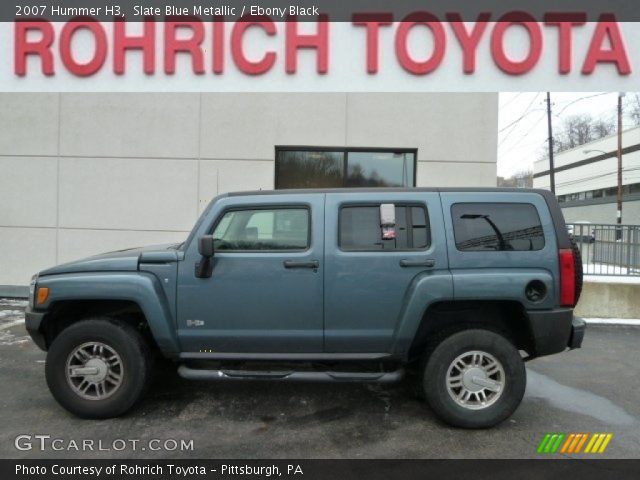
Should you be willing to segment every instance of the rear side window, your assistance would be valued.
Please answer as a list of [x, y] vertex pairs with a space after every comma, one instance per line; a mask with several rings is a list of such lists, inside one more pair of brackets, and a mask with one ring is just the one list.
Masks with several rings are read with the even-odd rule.
[[541, 250], [545, 246], [543, 230], [539, 216], [534, 205], [522, 203], [460, 203], [452, 205], [451, 210], [456, 246], [458, 250], [465, 251], [530, 251]]
[[236, 210], [226, 212], [217, 225], [213, 234], [214, 240], [214, 249], [222, 251], [253, 251], [276, 250], [303, 250], [309, 247], [309, 210], [305, 208], [271, 208], [269, 209], [258, 209]]
[[380, 204], [363, 206], [349, 206], [341, 208], [339, 223], [339, 245], [341, 249], [352, 251], [403, 250], [423, 250], [429, 246], [430, 240], [426, 209], [422, 206], [408, 205], [395, 205], [395, 238], [384, 239], [381, 218]]

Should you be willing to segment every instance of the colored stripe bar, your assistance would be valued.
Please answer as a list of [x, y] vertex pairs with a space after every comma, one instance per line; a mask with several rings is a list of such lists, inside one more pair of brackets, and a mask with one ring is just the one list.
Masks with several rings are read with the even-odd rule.
[[584, 453], [591, 453], [591, 450], [594, 445], [598, 439], [600, 435], [597, 433], [593, 433], [585, 449]]
[[597, 453], [600, 447], [606, 436], [607, 435], [603, 433], [598, 435], [598, 438], [592, 448], [591, 453]]
[[613, 436], [610, 432], [609, 434], [607, 434], [598, 452], [598, 453], [602, 454], [605, 450], [611, 440]]
[[570, 445], [576, 436], [576, 434], [575, 433], [571, 433], [567, 438], [560, 452], [561, 453], [566, 453]]
[[575, 450], [578, 444], [582, 441], [583, 437], [583, 434], [576, 434], [574, 439], [571, 445], [568, 450], [569, 455], [570, 454], [574, 453]]
[[[604, 452], [613, 437], [613, 433], [547, 433], [537, 447], [537, 453], [546, 454], [553, 454], [557, 453], [566, 454], [576, 454], [583, 453], [600, 454]], [[582, 450], [586, 443], [586, 449]]]
[[582, 433], [581, 436], [581, 438], [578, 444], [577, 445], [574, 453], [580, 453], [581, 450], [586, 441], [589, 436], [589, 433]]
[[555, 443], [551, 449], [551, 453], [556, 453], [560, 446], [562, 441], [565, 437], [565, 436], [564, 432], [563, 434], [559, 434], [557, 439]]
[[555, 442], [558, 436], [557, 434], [553, 434], [547, 443], [544, 450], [544, 453], [551, 453], [551, 449]]
[[543, 453], [545, 447], [551, 436], [551, 434], [546, 434], [542, 441], [540, 443], [537, 450], [537, 453]]

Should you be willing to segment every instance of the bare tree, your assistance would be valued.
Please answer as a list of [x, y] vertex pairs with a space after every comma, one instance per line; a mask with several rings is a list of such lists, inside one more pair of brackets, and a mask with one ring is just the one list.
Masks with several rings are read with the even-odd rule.
[[498, 177], [498, 181], [497, 183], [498, 187], [508, 187], [527, 188], [531, 188], [533, 185], [533, 174], [532, 170], [523, 170], [516, 173], [510, 177]]
[[554, 137], [554, 151], [557, 153], [574, 148], [615, 133], [615, 126], [613, 121], [607, 121], [600, 119], [595, 119], [589, 114], [572, 115], [564, 120], [558, 132]]
[[594, 135], [595, 139], [602, 138], [616, 133], [615, 126], [613, 122], [609, 122], [599, 119], [594, 122], [593, 127]]
[[631, 118], [635, 126], [640, 126], [640, 94], [636, 93], [634, 94], [628, 95], [629, 101], [627, 106], [630, 118]]
[[574, 148], [580, 145], [587, 143], [593, 139], [592, 126], [592, 120], [590, 115], [582, 114], [584, 115], [574, 115], [567, 118], [563, 123], [562, 135], [567, 148]]

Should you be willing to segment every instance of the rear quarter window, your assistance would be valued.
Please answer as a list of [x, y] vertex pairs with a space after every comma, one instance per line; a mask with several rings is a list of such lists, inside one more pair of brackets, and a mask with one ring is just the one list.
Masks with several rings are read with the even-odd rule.
[[451, 210], [456, 247], [459, 251], [534, 251], [543, 249], [545, 244], [543, 228], [537, 210], [534, 205], [526, 203], [458, 203], [452, 205]]

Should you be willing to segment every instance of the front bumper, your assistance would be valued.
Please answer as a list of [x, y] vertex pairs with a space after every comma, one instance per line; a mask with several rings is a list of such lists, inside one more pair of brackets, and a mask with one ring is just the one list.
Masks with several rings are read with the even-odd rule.
[[30, 306], [25, 311], [25, 323], [26, 329], [29, 334], [38, 347], [46, 352], [46, 342], [45, 337], [40, 327], [46, 312], [41, 312], [33, 311]]
[[575, 317], [572, 309], [554, 309], [556, 310], [538, 311], [527, 311], [530, 322], [531, 330], [533, 337], [535, 356], [541, 356], [553, 354], [564, 351], [568, 348], [572, 349], [580, 348], [583, 340], [586, 327], [586, 324], [582, 318]]

